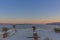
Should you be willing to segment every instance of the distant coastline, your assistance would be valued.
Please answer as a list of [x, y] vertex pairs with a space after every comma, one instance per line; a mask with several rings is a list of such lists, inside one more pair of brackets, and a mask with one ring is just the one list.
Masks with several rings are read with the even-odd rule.
[[45, 25], [56, 25], [60, 26], [60, 22], [56, 22], [52, 23], [48, 23]]

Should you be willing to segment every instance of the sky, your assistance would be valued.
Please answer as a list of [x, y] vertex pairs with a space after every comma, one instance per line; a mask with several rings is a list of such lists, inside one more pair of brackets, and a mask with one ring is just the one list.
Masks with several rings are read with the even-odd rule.
[[60, 0], [0, 0], [0, 23], [7, 23], [20, 24], [26, 24], [24, 23], [31, 24], [42, 24], [54, 22], [60, 22]]

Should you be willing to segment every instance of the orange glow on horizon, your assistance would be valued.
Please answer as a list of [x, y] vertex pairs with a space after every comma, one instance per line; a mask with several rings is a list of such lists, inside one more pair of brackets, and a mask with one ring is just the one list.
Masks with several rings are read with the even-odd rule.
[[43, 24], [55, 22], [60, 22], [60, 19], [0, 19], [0, 23], [7, 23], [18, 24]]

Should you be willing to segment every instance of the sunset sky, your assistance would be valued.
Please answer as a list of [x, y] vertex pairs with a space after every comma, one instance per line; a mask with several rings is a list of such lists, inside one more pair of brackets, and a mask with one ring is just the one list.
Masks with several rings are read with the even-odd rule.
[[27, 23], [32, 24], [42, 24], [54, 22], [60, 22], [60, 0], [0, 0], [0, 23], [9, 23], [18, 24], [16, 23], [20, 24], [24, 24], [26, 23], [29, 24]]

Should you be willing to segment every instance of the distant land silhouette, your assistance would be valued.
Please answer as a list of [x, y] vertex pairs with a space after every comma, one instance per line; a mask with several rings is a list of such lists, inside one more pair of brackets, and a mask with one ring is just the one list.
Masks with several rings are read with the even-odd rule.
[[45, 25], [59, 25], [60, 27], [60, 22], [56, 22], [52, 23], [48, 23]]

